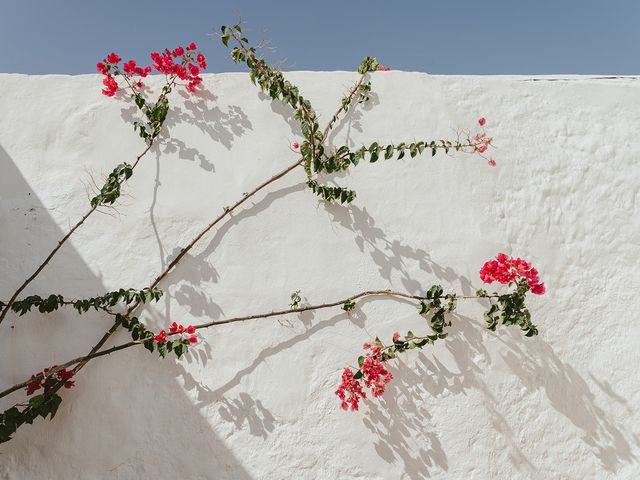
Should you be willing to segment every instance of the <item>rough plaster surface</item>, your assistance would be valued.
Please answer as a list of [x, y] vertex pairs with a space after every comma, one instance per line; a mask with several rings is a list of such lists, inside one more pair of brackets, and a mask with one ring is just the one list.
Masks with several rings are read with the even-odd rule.
[[[527, 340], [516, 330], [484, 331], [481, 305], [463, 302], [449, 338], [433, 349], [405, 356], [392, 370], [396, 378], [381, 401], [367, 402], [357, 414], [340, 412], [334, 392], [343, 366], [354, 361], [363, 342], [373, 336], [427, 328], [410, 305], [392, 300], [366, 300], [349, 316], [339, 309], [220, 327], [205, 332], [203, 344], [186, 361], [159, 360], [143, 350], [129, 350], [94, 362], [82, 371], [55, 419], [23, 427], [11, 442], [0, 446], [0, 477], [11, 479], [185, 478], [194, 479], [483, 479], [530, 478], [577, 479], [638, 478], [640, 449], [639, 328], [640, 284], [637, 261], [640, 253], [639, 187], [640, 83], [632, 79], [459, 77], [392, 72], [374, 74], [374, 103], [339, 124], [335, 143], [448, 138], [483, 115], [495, 140], [497, 168], [469, 156], [427, 156], [358, 167], [336, 182], [356, 188], [359, 196], [351, 207], [324, 205], [304, 187], [302, 170], [283, 178], [204, 239], [162, 286], [170, 293], [157, 307], [144, 310], [143, 321], [157, 330], [171, 322], [195, 323], [286, 307], [291, 292], [300, 289], [310, 303], [337, 299], [364, 289], [393, 288], [418, 293], [434, 282], [467, 293], [480, 286], [477, 272], [484, 261], [502, 250], [532, 260], [539, 269], [550, 293], [529, 302], [541, 336]], [[96, 294], [123, 286], [142, 288], [223, 207], [296, 159], [289, 143], [301, 138], [289, 110], [259, 94], [244, 74], [206, 75], [207, 95], [195, 99], [176, 96], [164, 143], [143, 159], [116, 211], [90, 219], [32, 286], [29, 293]], [[145, 147], [130, 126], [134, 112], [124, 100], [102, 98], [98, 76], [0, 76], [0, 296], [5, 298], [87, 208], [87, 191], [119, 162], [132, 160]], [[51, 316], [12, 317], [0, 326], [0, 388], [8, 386], [43, 368], [85, 352], [112, 322], [96, 314], [79, 318], [67, 311]], [[341, 95], [357, 73], [289, 73], [326, 120], [333, 112]], [[23, 400], [21, 392], [3, 400], [2, 407]], [[110, 344], [127, 339], [121, 332]]]

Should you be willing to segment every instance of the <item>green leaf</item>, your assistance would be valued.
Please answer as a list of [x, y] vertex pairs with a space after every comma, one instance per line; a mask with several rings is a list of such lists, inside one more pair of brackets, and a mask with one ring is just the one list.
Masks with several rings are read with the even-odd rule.
[[384, 156], [385, 160], [390, 159], [393, 155], [394, 150], [394, 146], [392, 145], [390, 145], [386, 147]]

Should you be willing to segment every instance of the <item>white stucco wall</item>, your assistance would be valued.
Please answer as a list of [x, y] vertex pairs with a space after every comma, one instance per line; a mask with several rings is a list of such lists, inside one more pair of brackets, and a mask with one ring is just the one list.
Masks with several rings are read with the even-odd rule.
[[[299, 289], [310, 303], [338, 299], [364, 289], [396, 288], [418, 294], [434, 282], [468, 293], [481, 285], [477, 272], [483, 262], [502, 250], [531, 260], [540, 270], [549, 294], [529, 300], [541, 336], [526, 340], [517, 329], [486, 332], [480, 304], [462, 302], [449, 338], [434, 348], [404, 356], [393, 368], [395, 378], [381, 401], [366, 401], [359, 413], [343, 413], [334, 394], [344, 364], [354, 363], [364, 340], [399, 330], [426, 331], [427, 326], [411, 306], [392, 300], [364, 300], [350, 317], [339, 309], [220, 327], [204, 332], [204, 342], [185, 361], [160, 360], [136, 348], [93, 362], [82, 371], [55, 419], [20, 428], [13, 441], [0, 446], [1, 479], [92, 479], [177, 478], [200, 479], [450, 479], [475, 478], [631, 479], [640, 476], [639, 286], [638, 259], [640, 255], [639, 168], [640, 83], [632, 79], [460, 77], [390, 72], [373, 74], [374, 104], [340, 124], [335, 142], [363, 143], [451, 137], [456, 128], [472, 128], [480, 115], [488, 118], [487, 130], [495, 137], [497, 168], [469, 156], [430, 156], [359, 166], [337, 182], [357, 189], [358, 197], [351, 207], [323, 204], [303, 186], [302, 170], [283, 178], [209, 235], [162, 285], [170, 294], [142, 317], [155, 330], [176, 321], [188, 324], [287, 307], [290, 293]], [[92, 218], [44, 271], [28, 293], [96, 294], [123, 286], [141, 288], [149, 284], [165, 263], [226, 205], [296, 159], [289, 143], [300, 138], [289, 110], [259, 94], [244, 74], [206, 75], [207, 97], [186, 100], [177, 94], [168, 124], [169, 139], [142, 160], [116, 212]], [[87, 208], [87, 188], [121, 161], [130, 161], [145, 147], [130, 126], [132, 108], [123, 101], [101, 97], [98, 76], [0, 76], [0, 297], [7, 297]], [[0, 326], [0, 390], [47, 366], [86, 352], [110, 324], [112, 319], [66, 311], [52, 316], [11, 317]], [[357, 73], [289, 73], [325, 120]], [[20, 392], [2, 400], [2, 408], [25, 397]], [[127, 340], [122, 331], [109, 345]]]

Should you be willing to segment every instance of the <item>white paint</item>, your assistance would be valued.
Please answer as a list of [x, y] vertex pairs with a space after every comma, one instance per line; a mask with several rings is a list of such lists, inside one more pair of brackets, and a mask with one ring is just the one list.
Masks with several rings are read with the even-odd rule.
[[[55, 419], [22, 428], [13, 441], [0, 446], [0, 477], [10, 479], [175, 478], [257, 479], [498, 478], [621, 479], [638, 477], [640, 384], [638, 377], [640, 220], [638, 216], [640, 87], [633, 79], [597, 80], [580, 77], [552, 81], [515, 77], [446, 77], [390, 71], [373, 75], [374, 105], [354, 114], [337, 130], [336, 143], [351, 144], [451, 137], [455, 128], [473, 128], [477, 117], [487, 116], [489, 133], [495, 137], [497, 169], [469, 156], [431, 156], [359, 166], [337, 183], [355, 188], [359, 196], [351, 208], [323, 205], [303, 185], [303, 171], [286, 176], [208, 237], [169, 278], [170, 300], [144, 312], [144, 321], [156, 330], [175, 320], [187, 324], [286, 307], [291, 292], [300, 289], [311, 303], [334, 300], [364, 289], [389, 287], [417, 293], [435, 282], [466, 293], [481, 285], [476, 272], [484, 261], [502, 250], [531, 260], [538, 267], [550, 293], [529, 302], [541, 336], [527, 340], [516, 329], [486, 332], [479, 304], [463, 303], [449, 339], [431, 350], [404, 357], [394, 370], [395, 380], [381, 401], [368, 402], [358, 414], [341, 412], [334, 394], [343, 365], [354, 362], [364, 341], [377, 334], [427, 329], [410, 305], [387, 300], [364, 301], [350, 318], [338, 309], [276, 320], [262, 320], [208, 330], [196, 354], [184, 361], [159, 360], [142, 350], [130, 350], [91, 363], [79, 376]], [[142, 160], [115, 214], [91, 218], [33, 285], [29, 293], [96, 294], [123, 286], [145, 287], [174, 253], [232, 201], [296, 159], [288, 144], [300, 138], [289, 110], [259, 94], [243, 74], [206, 75], [205, 85], [213, 96], [200, 100], [177, 98], [169, 123], [169, 140]], [[100, 96], [99, 77], [1, 75], [0, 80], [1, 296], [5, 298], [87, 208], [86, 186], [145, 148], [131, 129], [129, 104]], [[84, 353], [110, 324], [112, 319], [66, 311], [57, 315], [11, 318], [0, 326], [0, 387], [9, 386], [44, 367]], [[326, 120], [356, 73], [288, 73]], [[5, 399], [4, 406], [24, 399], [21, 392]], [[127, 340], [122, 332], [110, 344]]]

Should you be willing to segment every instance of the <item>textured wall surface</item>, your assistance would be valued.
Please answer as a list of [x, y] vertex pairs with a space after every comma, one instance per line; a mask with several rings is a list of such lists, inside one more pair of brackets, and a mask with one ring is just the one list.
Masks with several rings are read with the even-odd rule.
[[[54, 420], [23, 427], [11, 442], [0, 446], [0, 477], [12, 479], [103, 479], [172, 478], [207, 479], [448, 479], [475, 478], [632, 479], [640, 475], [640, 349], [638, 259], [640, 255], [639, 168], [640, 83], [632, 79], [461, 77], [392, 72], [373, 74], [373, 104], [352, 114], [336, 129], [335, 142], [350, 144], [453, 137], [457, 128], [474, 128], [477, 117], [487, 116], [487, 130], [495, 137], [497, 168], [465, 155], [408, 158], [361, 166], [335, 181], [355, 188], [359, 196], [350, 207], [323, 204], [304, 187], [301, 169], [279, 180], [205, 238], [162, 285], [170, 294], [141, 317], [156, 330], [171, 322], [196, 323], [287, 307], [291, 292], [300, 289], [309, 302], [331, 301], [365, 289], [393, 288], [418, 294], [434, 282], [467, 294], [480, 286], [478, 271], [483, 262], [502, 250], [533, 261], [547, 285], [549, 294], [529, 299], [541, 335], [528, 340], [516, 329], [483, 330], [482, 305], [462, 302], [448, 339], [434, 348], [404, 356], [392, 369], [395, 378], [382, 399], [365, 403], [358, 414], [341, 412], [334, 394], [343, 366], [354, 363], [364, 341], [400, 330], [427, 331], [412, 305], [392, 300], [363, 300], [350, 316], [339, 309], [218, 327], [204, 332], [202, 344], [184, 361], [160, 360], [143, 349], [130, 349], [90, 363], [81, 373]], [[176, 93], [165, 141], [142, 160], [116, 210], [90, 218], [31, 287], [28, 292], [91, 296], [117, 287], [145, 287], [200, 229], [242, 194], [296, 160], [288, 145], [301, 137], [289, 110], [258, 93], [244, 74], [206, 75], [207, 95], [187, 99]], [[132, 161], [145, 147], [129, 125], [136, 114], [126, 101], [101, 97], [99, 77], [0, 75], [0, 298], [8, 296], [88, 207], [87, 194], [118, 162]], [[66, 311], [50, 316], [11, 317], [0, 326], [0, 390], [46, 367], [84, 353], [112, 323], [110, 318]], [[326, 120], [357, 73], [297, 73], [289, 74]], [[16, 392], [0, 405], [23, 401], [24, 392]], [[127, 340], [122, 331], [109, 345]]]

